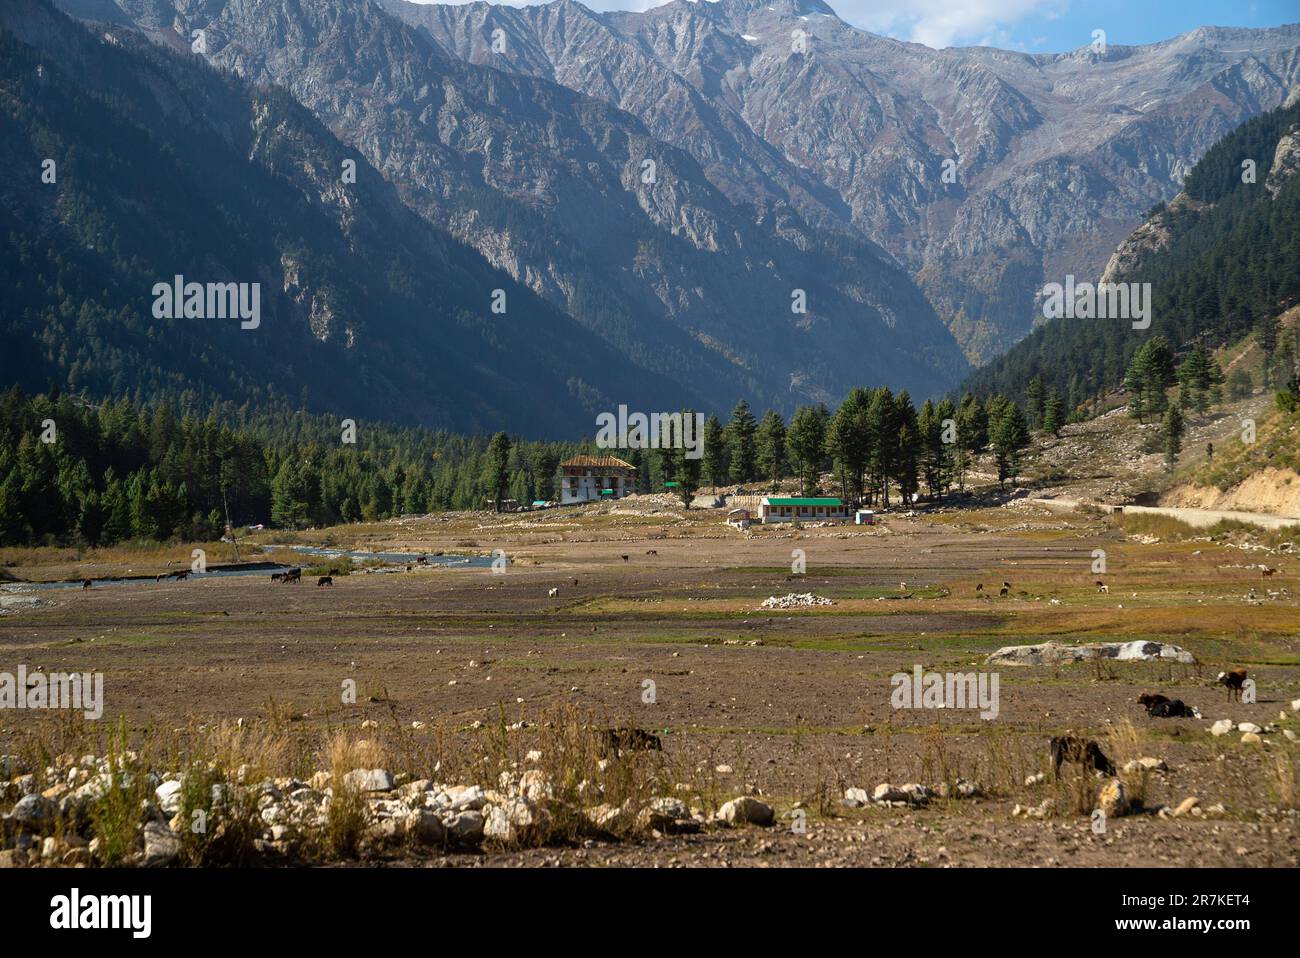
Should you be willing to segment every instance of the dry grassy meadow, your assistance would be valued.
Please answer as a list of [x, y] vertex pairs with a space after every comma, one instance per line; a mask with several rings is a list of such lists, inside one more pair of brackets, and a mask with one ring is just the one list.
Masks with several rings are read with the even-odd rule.
[[[887, 517], [877, 526], [728, 528], [720, 510], [682, 511], [653, 497], [598, 507], [511, 515], [455, 514], [304, 533], [301, 540], [363, 550], [485, 555], [504, 549], [508, 568], [357, 566], [330, 586], [276, 584], [265, 575], [39, 592], [53, 604], [0, 616], [3, 657], [33, 670], [103, 672], [106, 703], [101, 721], [32, 710], [0, 713], [0, 750], [60, 796], [58, 776], [81, 755], [129, 747], [142, 767], [179, 770], [197, 763], [230, 780], [283, 779], [293, 789], [320, 770], [385, 767], [397, 780], [497, 787], [534, 768], [573, 806], [602, 802], [628, 813], [593, 831], [580, 816], [557, 813], [542, 827], [466, 848], [375, 831], [362, 797], [347, 818], [340, 796], [315, 837], [245, 838], [264, 860], [533, 864], [1166, 865], [1294, 866], [1300, 864], [1300, 747], [1288, 733], [1300, 730], [1300, 563], [1275, 534], [1196, 535], [1170, 520], [1053, 513], [1030, 503]], [[1192, 651], [1197, 664], [1110, 661], [1000, 668], [1000, 714], [988, 722], [973, 711], [892, 708], [890, 676], [899, 671], [986, 672], [985, 657], [996, 648], [1051, 640], [1066, 643], [1152, 639]], [[1168, 768], [1120, 773], [1140, 809], [1091, 829], [1098, 781], [1069, 768], [1054, 782], [1046, 744], [1067, 731], [1097, 740], [1117, 765], [1150, 756]], [[28, 581], [156, 570], [189, 563], [190, 545], [85, 555], [57, 549], [5, 553], [9, 573]], [[845, 790], [911, 782], [954, 791], [959, 779], [978, 785], [977, 798], [934, 798], [922, 807], [844, 804]], [[597, 730], [631, 725], [659, 735], [663, 749], [602, 760]], [[776, 812], [771, 826], [724, 827], [710, 819], [726, 801], [753, 795]], [[1201, 709], [1203, 719], [1150, 719], [1135, 698], [1157, 691]], [[1215, 675], [1244, 666], [1259, 685], [1256, 704], [1230, 703]], [[679, 797], [696, 824], [636, 815], [656, 797]], [[834, 603], [806, 609], [760, 609], [765, 598], [809, 591]], [[1259, 743], [1207, 731], [1222, 718], [1266, 728]], [[1095, 549], [1106, 550], [1108, 595], [1096, 590]], [[794, 549], [806, 555], [806, 575], [790, 574]], [[195, 862], [216, 854], [186, 847]], [[1193, 796], [1197, 809], [1171, 814]], [[342, 701], [351, 679], [356, 703]], [[1280, 570], [1264, 580], [1261, 562]]]

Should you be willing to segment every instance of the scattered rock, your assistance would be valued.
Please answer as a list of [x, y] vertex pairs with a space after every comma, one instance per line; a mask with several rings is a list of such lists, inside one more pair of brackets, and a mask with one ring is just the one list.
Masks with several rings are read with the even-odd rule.
[[159, 808], [166, 814], [173, 815], [179, 811], [181, 806], [183, 784], [179, 779], [162, 782], [155, 790], [155, 795], [158, 801]]
[[58, 806], [52, 801], [41, 795], [33, 794], [27, 794], [16, 803], [8, 817], [10, 821], [25, 829], [32, 830], [37, 830], [42, 826], [53, 821], [57, 813]]
[[355, 769], [344, 775], [344, 780], [347, 785], [360, 791], [371, 792], [382, 792], [391, 791], [394, 787], [393, 777], [386, 769]]
[[473, 844], [482, 839], [484, 832], [484, 817], [478, 810], [466, 810], [457, 813], [443, 821], [448, 836], [454, 841], [464, 844]]
[[890, 783], [881, 783], [875, 790], [872, 797], [873, 802], [880, 803], [919, 805], [927, 805], [934, 793], [924, 785], [911, 783], [900, 786], [895, 786]]
[[1017, 804], [1013, 807], [1012, 814], [1013, 817], [1029, 817], [1042, 819], [1048, 817], [1053, 810], [1054, 806], [1053, 800], [1046, 799], [1037, 806], [1024, 806]]
[[1174, 817], [1181, 817], [1190, 813], [1199, 806], [1199, 799], [1194, 796], [1189, 796], [1182, 801], [1173, 811]]
[[144, 859], [143, 864], [147, 867], [162, 867], [170, 864], [180, 855], [181, 845], [179, 837], [166, 825], [150, 821], [143, 830], [144, 850]]
[[585, 809], [584, 815], [593, 825], [602, 830], [612, 829], [623, 814], [623, 810], [607, 803], [604, 803]]
[[938, 797], [946, 799], [950, 797], [961, 799], [972, 799], [982, 795], [982, 790], [978, 784], [959, 778], [951, 788], [947, 783], [941, 783], [935, 790]]
[[1131, 774], [1142, 771], [1165, 772], [1169, 770], [1167, 765], [1163, 760], [1152, 757], [1143, 757], [1138, 759], [1130, 761], [1123, 766], [1123, 772]]
[[477, 785], [470, 786], [455, 786], [446, 790], [444, 794], [447, 807], [454, 811], [471, 810], [477, 810], [482, 808], [486, 801], [482, 787]]
[[832, 600], [809, 593], [798, 594], [792, 593], [780, 597], [770, 596], [761, 603], [760, 609], [782, 609], [803, 608], [821, 606], [830, 606], [834, 604]]
[[770, 805], [750, 796], [743, 796], [725, 803], [719, 810], [717, 816], [719, 820], [731, 825], [742, 824], [752, 824], [762, 826], [770, 825], [774, 818], [774, 811]]

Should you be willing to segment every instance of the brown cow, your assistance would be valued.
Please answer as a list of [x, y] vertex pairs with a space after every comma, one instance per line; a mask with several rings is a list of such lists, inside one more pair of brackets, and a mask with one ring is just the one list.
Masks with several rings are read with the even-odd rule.
[[1229, 700], [1240, 700], [1242, 696], [1242, 688], [1247, 678], [1247, 669], [1239, 668], [1225, 672], [1220, 672], [1216, 681], [1228, 689]]
[[327, 586], [332, 586], [333, 584], [332, 576], [326, 575], [318, 578], [317, 587]]

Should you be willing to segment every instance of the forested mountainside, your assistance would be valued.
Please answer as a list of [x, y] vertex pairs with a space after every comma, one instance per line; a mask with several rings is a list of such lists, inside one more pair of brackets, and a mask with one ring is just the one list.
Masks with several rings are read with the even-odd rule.
[[1148, 342], [1161, 336], [1176, 353], [1188, 353], [1196, 344], [1212, 349], [1257, 329], [1264, 349], [1271, 353], [1277, 338], [1277, 317], [1300, 300], [1300, 176], [1300, 102], [1248, 121], [1214, 145], [1188, 175], [1184, 189], [1171, 203], [1158, 205], [1139, 229], [1114, 252], [1101, 281], [1112, 283], [1150, 283], [1153, 300], [1151, 328], [1136, 331], [1127, 319], [1065, 318], [1050, 320], [1003, 356], [972, 374], [966, 385], [972, 391], [1020, 396], [1036, 377], [1057, 388], [1071, 408], [1122, 383], [1133, 357]]
[[[0, 9], [0, 158], [10, 174], [0, 185], [1, 382], [38, 390], [52, 386], [100, 397], [175, 398], [192, 405], [221, 399], [469, 431], [508, 427], [524, 435], [580, 435], [599, 411], [630, 395], [674, 408], [698, 396], [690, 387], [639, 367], [402, 203], [390, 183], [280, 88], [255, 87], [191, 54], [168, 51], [118, 27], [95, 34], [41, 0], [15, 0]], [[259, 283], [260, 319], [255, 329], [237, 320], [155, 316], [153, 287], [179, 275], [188, 281]], [[506, 312], [492, 312], [493, 293], [505, 294]]]
[[813, 226], [793, 203], [754, 196], [728, 196], [709, 179], [694, 156], [615, 105], [541, 78], [470, 64], [450, 55], [431, 37], [367, 0], [244, 0], [233, 2], [61, 0], [62, 7], [89, 19], [114, 19], [143, 31], [158, 44], [179, 48], [199, 29], [205, 38], [203, 59], [253, 82], [279, 84], [390, 180], [408, 206], [470, 246], [576, 320], [585, 330], [643, 368], [667, 376], [722, 410], [738, 395], [789, 409], [804, 401], [835, 401], [860, 381], [886, 381], [925, 396], [951, 387], [969, 368], [955, 341], [906, 272], [860, 235]]

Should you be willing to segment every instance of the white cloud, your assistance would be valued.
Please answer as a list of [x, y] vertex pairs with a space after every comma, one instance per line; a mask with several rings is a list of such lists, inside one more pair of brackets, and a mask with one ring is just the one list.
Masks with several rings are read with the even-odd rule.
[[1009, 28], [1032, 16], [1055, 18], [1060, 15], [1068, 0], [842, 0], [830, 1], [843, 20], [873, 32], [904, 38], [936, 48], [962, 43], [966, 44], [1000, 40], [1002, 45], [1008, 45]]

